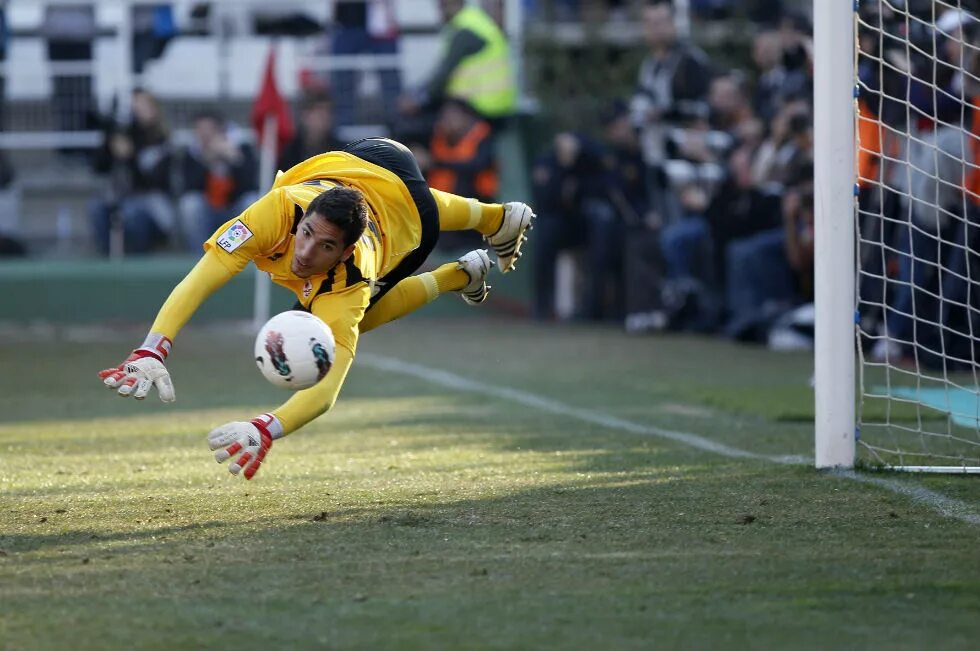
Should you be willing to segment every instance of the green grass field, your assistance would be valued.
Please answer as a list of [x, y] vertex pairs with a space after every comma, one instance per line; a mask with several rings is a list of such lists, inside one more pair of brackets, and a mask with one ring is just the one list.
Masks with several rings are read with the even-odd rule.
[[204, 439], [211, 427], [270, 409], [285, 397], [253, 369], [250, 337], [212, 328], [186, 331], [178, 341], [170, 364], [179, 400], [173, 405], [119, 399], [101, 386], [94, 372], [119, 359], [143, 333], [61, 332], [40, 339], [3, 335], [0, 347], [0, 649], [590, 649], [976, 649], [980, 623], [980, 477], [863, 475], [888, 486], [817, 472], [807, 462], [785, 463], [787, 457], [812, 457], [811, 355], [784, 354], [687, 337], [630, 338], [613, 329], [541, 326], [506, 320], [413, 318], [370, 334], [335, 410], [275, 446], [254, 482], [234, 478], [213, 461]]

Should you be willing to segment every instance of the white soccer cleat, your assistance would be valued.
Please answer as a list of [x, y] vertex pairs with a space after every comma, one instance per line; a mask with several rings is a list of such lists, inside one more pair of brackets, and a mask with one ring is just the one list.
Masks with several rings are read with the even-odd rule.
[[502, 224], [496, 233], [485, 238], [493, 248], [497, 256], [500, 269], [503, 274], [515, 269], [517, 260], [521, 257], [521, 246], [527, 239], [526, 232], [533, 228], [532, 221], [536, 216], [529, 206], [520, 202], [511, 202], [504, 205], [504, 214]]
[[462, 298], [468, 305], [476, 305], [485, 301], [489, 293], [490, 287], [485, 281], [487, 275], [495, 263], [489, 258], [487, 250], [478, 249], [461, 256], [458, 260], [457, 268], [466, 272], [471, 281], [461, 291]]

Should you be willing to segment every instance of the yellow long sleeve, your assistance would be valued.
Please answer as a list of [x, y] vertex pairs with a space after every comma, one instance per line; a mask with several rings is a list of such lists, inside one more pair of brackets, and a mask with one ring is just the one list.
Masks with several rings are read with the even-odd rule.
[[353, 362], [354, 354], [344, 346], [336, 346], [334, 363], [323, 380], [309, 389], [298, 391], [285, 403], [271, 413], [278, 418], [283, 427], [283, 436], [300, 428], [327, 411], [334, 405]]
[[178, 285], [173, 290], [159, 311], [150, 331], [154, 334], [160, 334], [172, 340], [204, 301], [213, 293], [234, 277], [235, 273], [219, 261], [216, 252], [208, 251]]
[[359, 336], [358, 325], [362, 320], [370, 299], [370, 291], [366, 282], [361, 282], [343, 291], [326, 293], [316, 298], [311, 305], [311, 312], [331, 327], [336, 343], [334, 364], [324, 379], [311, 388], [296, 392], [287, 402], [271, 413], [281, 421], [284, 435], [293, 432], [327, 411], [332, 407], [338, 396], [354, 358]]

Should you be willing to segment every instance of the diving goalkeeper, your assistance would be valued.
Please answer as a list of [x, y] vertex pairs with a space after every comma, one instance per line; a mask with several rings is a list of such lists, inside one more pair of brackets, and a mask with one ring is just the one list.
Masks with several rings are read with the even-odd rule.
[[204, 255], [164, 302], [145, 340], [120, 366], [99, 372], [104, 384], [124, 396], [144, 399], [154, 385], [164, 403], [175, 400], [174, 386], [164, 364], [175, 336], [206, 298], [252, 262], [276, 283], [294, 291], [300, 306], [329, 324], [336, 342], [335, 360], [328, 375], [314, 387], [297, 392], [280, 407], [246, 422], [231, 422], [214, 429], [207, 437], [219, 463], [234, 457], [228, 471], [252, 479], [275, 440], [298, 429], [333, 407], [354, 358], [359, 335], [416, 310], [447, 291], [459, 292], [469, 305], [483, 302], [490, 291], [485, 279], [493, 263], [484, 250], [475, 250], [430, 272], [414, 275], [435, 246], [440, 231], [474, 229], [484, 235], [495, 252], [502, 273], [513, 270], [534, 215], [525, 203], [487, 204], [428, 188], [412, 154], [402, 144], [384, 138], [369, 138], [306, 160], [278, 176], [271, 190], [234, 219], [224, 224], [204, 244]]

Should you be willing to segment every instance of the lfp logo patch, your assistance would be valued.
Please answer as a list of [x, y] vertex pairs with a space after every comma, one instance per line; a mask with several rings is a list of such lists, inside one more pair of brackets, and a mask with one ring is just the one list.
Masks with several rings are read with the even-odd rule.
[[233, 252], [254, 235], [240, 219], [234, 221], [216, 240], [217, 245], [229, 253]]

